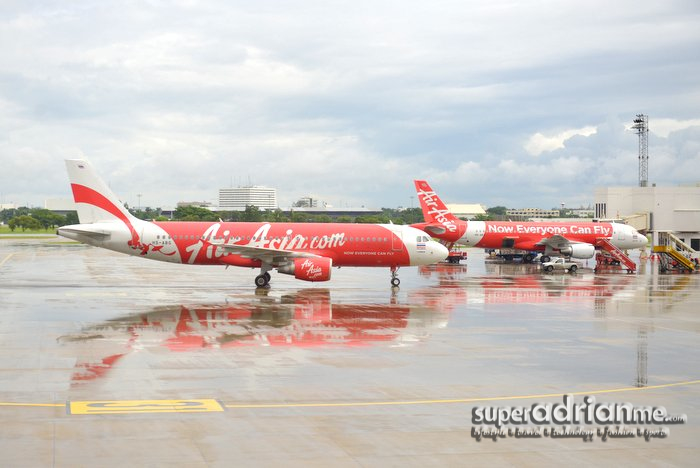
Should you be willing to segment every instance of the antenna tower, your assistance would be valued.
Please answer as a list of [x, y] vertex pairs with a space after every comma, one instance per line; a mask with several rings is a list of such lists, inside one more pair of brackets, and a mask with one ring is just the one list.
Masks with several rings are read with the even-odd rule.
[[649, 130], [648, 125], [648, 116], [644, 114], [637, 114], [635, 120], [634, 118], [632, 128], [636, 130], [636, 132], [639, 137], [639, 187], [646, 187], [648, 184], [648, 134]]

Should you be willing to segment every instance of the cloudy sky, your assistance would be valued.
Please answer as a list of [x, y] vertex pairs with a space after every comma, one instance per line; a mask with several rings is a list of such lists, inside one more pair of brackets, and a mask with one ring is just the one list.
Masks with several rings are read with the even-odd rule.
[[447, 201], [525, 207], [577, 206], [592, 203], [595, 186], [638, 184], [637, 136], [627, 128], [637, 113], [649, 114], [649, 179], [660, 185], [700, 183], [700, 4], [696, 1], [400, 1], [106, 1], [6, 1], [0, 2], [0, 202], [43, 206], [44, 199], [70, 196], [63, 158], [88, 157], [121, 198], [134, 204], [167, 207], [181, 200], [216, 200], [218, 188], [251, 183], [276, 187], [281, 206], [310, 193], [336, 206], [394, 207], [415, 204], [412, 179], [425, 178]]

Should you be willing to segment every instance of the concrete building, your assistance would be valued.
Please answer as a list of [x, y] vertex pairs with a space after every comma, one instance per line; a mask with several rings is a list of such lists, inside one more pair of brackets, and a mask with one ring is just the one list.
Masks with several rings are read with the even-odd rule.
[[658, 232], [671, 232], [688, 244], [696, 251], [700, 251], [700, 183], [696, 186], [662, 187], [620, 187], [600, 188], [595, 190], [595, 218], [600, 219], [622, 219], [626, 220], [637, 229], [652, 232], [654, 245], [658, 245]]
[[246, 187], [225, 188], [219, 189], [219, 210], [243, 210], [247, 206], [252, 205], [262, 209], [268, 209], [273, 210], [278, 208], [277, 195], [275, 188], [260, 186], [244, 186]]
[[508, 209], [505, 214], [510, 217], [533, 218], [537, 218], [560, 217], [560, 210], [546, 210], [538, 208], [520, 208], [518, 209]]
[[473, 219], [477, 216], [486, 214], [485, 208], [479, 204], [446, 204], [447, 209], [452, 212], [455, 217], [462, 219]]
[[321, 207], [322, 208], [327, 206], [327, 203], [314, 197], [310, 196], [306, 196], [305, 197], [301, 197], [298, 201], [293, 204], [293, 207], [304, 208], [317, 208]]
[[70, 212], [78, 210], [77, 209], [76, 205], [72, 199], [61, 198], [59, 199], [45, 199], [45, 208], [57, 214], [64, 215]]

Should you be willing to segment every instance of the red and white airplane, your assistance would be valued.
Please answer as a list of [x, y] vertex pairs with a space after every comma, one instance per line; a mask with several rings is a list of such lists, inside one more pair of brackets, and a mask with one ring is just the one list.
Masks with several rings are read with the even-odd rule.
[[261, 269], [254, 281], [258, 287], [266, 286], [270, 280], [269, 271], [275, 269], [279, 272], [306, 281], [329, 281], [332, 266], [375, 267], [391, 268], [391, 284], [397, 287], [400, 282], [396, 272], [399, 267], [431, 264], [445, 259], [449, 253], [444, 246], [432, 240], [423, 232], [410, 226], [376, 224], [227, 222], [148, 222], [133, 217], [96, 173], [86, 160], [66, 160], [67, 167], [80, 224], [61, 227], [56, 231], [59, 235], [95, 246], [119, 252], [167, 262], [190, 264], [235, 266]]
[[523, 259], [530, 263], [536, 256], [535, 252], [542, 252], [541, 262], [549, 261], [549, 256], [562, 256], [583, 259], [592, 258], [602, 242], [607, 242], [620, 249], [636, 249], [644, 247], [647, 243], [647, 238], [630, 226], [618, 223], [596, 222], [532, 222], [464, 221], [457, 218], [452, 214], [426, 181], [415, 180], [415, 186], [424, 216], [425, 222], [412, 225], [445, 242], [462, 244], [466, 246], [497, 249], [512, 248], [530, 252]]

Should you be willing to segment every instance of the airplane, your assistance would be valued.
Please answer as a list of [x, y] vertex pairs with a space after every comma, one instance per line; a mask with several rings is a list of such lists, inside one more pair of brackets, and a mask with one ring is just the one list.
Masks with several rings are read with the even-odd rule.
[[597, 248], [604, 242], [608, 242], [618, 249], [634, 249], [643, 248], [648, 242], [647, 238], [628, 225], [617, 223], [595, 222], [534, 222], [466, 221], [458, 219], [452, 214], [426, 181], [416, 179], [414, 182], [423, 213], [425, 222], [411, 225], [445, 242], [461, 244], [465, 246], [497, 249], [506, 248], [518, 249], [529, 252], [522, 259], [529, 264], [534, 260], [537, 252], [542, 252], [541, 261], [546, 262], [550, 260], [550, 256], [560, 256], [584, 259], [592, 258]]
[[179, 221], [151, 222], [140, 220], [131, 214], [102, 180], [88, 161], [80, 159], [68, 159], [66, 164], [80, 224], [60, 227], [57, 231], [58, 235], [94, 246], [145, 258], [173, 263], [260, 268], [260, 274], [255, 277], [256, 287], [265, 287], [269, 285], [271, 269], [310, 282], [330, 280], [332, 267], [390, 267], [392, 287], [401, 284], [397, 274], [398, 267], [431, 264], [445, 259], [449, 253], [444, 246], [430, 239], [424, 232], [409, 226], [386, 224], [232, 222], [183, 222]]

